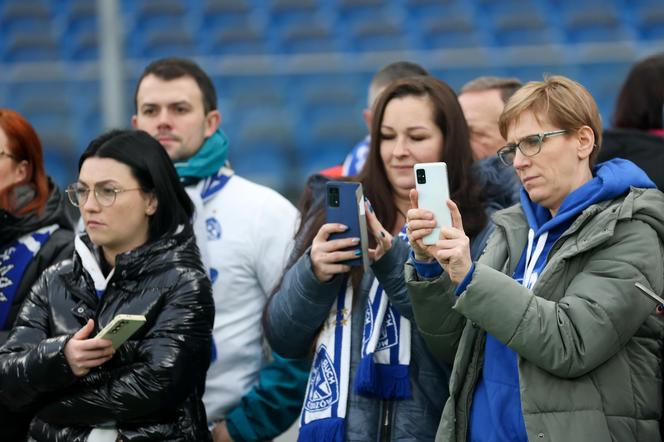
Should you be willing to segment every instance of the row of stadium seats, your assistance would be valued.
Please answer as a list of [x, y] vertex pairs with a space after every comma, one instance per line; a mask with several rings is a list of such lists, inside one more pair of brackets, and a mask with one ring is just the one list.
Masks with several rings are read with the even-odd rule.
[[[589, 0], [581, 2], [570, 0], [285, 0], [208, 0], [200, 2], [188, 2], [184, 0], [125, 0], [120, 3], [126, 56], [136, 58], [153, 58], [178, 53], [209, 55], [320, 52], [353, 52], [357, 51], [536, 44], [565, 44], [593, 41], [650, 41], [664, 38], [664, 3], [659, 0]], [[96, 2], [89, 0], [5, 0], [0, 3], [0, 62], [72, 60], [92, 60], [98, 56]]]

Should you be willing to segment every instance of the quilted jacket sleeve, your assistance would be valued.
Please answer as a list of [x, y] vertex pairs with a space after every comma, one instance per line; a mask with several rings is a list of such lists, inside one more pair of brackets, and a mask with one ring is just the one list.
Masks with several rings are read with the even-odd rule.
[[[654, 310], [654, 303], [639, 294], [634, 286], [635, 282], [645, 283], [660, 294], [664, 288], [664, 264], [662, 258], [662, 242], [655, 230], [642, 221], [618, 222], [610, 240], [601, 246], [588, 251], [581, 267], [572, 271], [572, 278], [560, 300], [548, 300], [547, 291], [555, 291], [561, 279], [551, 278], [555, 283], [547, 285], [542, 276], [534, 293], [523, 287], [508, 276], [483, 264], [478, 264], [469, 285], [454, 307], [459, 312], [517, 352], [521, 356], [544, 370], [563, 378], [574, 378], [587, 373], [599, 366], [621, 349]], [[559, 267], [562, 273], [565, 266], [560, 262]]]
[[29, 294], [18, 315], [15, 326], [8, 339], [0, 350], [0, 399], [10, 408], [18, 410], [33, 403], [42, 394], [55, 391], [73, 384], [76, 380], [65, 358], [63, 349], [70, 336], [49, 337], [49, 320], [48, 292], [52, 289], [51, 282], [57, 273], [57, 269], [53, 268], [42, 275]]
[[337, 275], [325, 283], [319, 282], [312, 270], [309, 252], [308, 250], [285, 274], [280, 289], [275, 293], [267, 307], [265, 330], [266, 335], [274, 351], [285, 358], [299, 358], [307, 355], [311, 350], [316, 333], [327, 317], [345, 279], [342, 275]]
[[41, 419], [55, 425], [95, 425], [107, 423], [111, 420], [118, 423], [139, 422], [147, 416], [154, 416], [174, 410], [204, 378], [211, 357], [211, 335], [214, 313], [210, 282], [201, 270], [183, 270], [172, 289], [163, 297], [163, 306], [154, 324], [146, 336], [137, 345], [133, 363], [113, 370], [94, 372], [81, 380], [80, 385], [43, 408], [37, 415]]

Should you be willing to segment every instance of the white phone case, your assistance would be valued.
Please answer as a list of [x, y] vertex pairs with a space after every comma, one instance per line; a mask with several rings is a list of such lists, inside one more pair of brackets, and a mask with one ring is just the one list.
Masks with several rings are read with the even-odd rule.
[[112, 321], [103, 328], [95, 337], [98, 339], [107, 339], [113, 341], [113, 347], [117, 349], [147, 321], [144, 315], [137, 315], [119, 314], [114, 317]]
[[[414, 165], [414, 170], [416, 186], [418, 193], [418, 207], [432, 212], [436, 221], [436, 226], [433, 232], [423, 238], [424, 245], [431, 245], [435, 244], [439, 237], [440, 231], [440, 227], [452, 227], [451, 214], [447, 205], [447, 201], [449, 198], [449, 189], [446, 165], [443, 161], [433, 163], [419, 163]], [[424, 170], [425, 178], [424, 184], [418, 177], [418, 170]]]
[[636, 282], [635, 285], [640, 291], [643, 294], [647, 296], [653, 301], [661, 305], [664, 305], [664, 299], [660, 296], [651, 291], [649, 288], [638, 282]]

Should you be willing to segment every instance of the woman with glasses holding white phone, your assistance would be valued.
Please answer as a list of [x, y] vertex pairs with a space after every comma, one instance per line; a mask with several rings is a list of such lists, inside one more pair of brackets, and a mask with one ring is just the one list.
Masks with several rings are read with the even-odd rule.
[[[170, 160], [159, 143], [143, 131], [112, 131], [93, 140], [80, 158], [78, 181], [67, 188], [70, 201], [79, 208], [86, 232], [75, 239], [74, 259], [51, 268], [42, 275], [19, 312], [14, 329], [0, 352], [0, 400], [14, 409], [32, 408], [36, 414], [30, 425], [29, 440], [44, 441], [171, 440], [194, 441], [210, 440], [202, 399], [205, 376], [211, 354], [211, 333], [214, 312], [210, 284], [203, 268], [190, 225], [194, 207], [181, 186]], [[118, 348], [113, 348], [111, 341], [94, 336], [120, 314], [144, 315], [146, 323]]]
[[[409, 237], [415, 256], [406, 266], [406, 279], [416, 321], [428, 345], [439, 360], [454, 364], [450, 382], [450, 397], [444, 409], [437, 435], [439, 441], [592, 441], [660, 440], [658, 421], [662, 413], [661, 372], [664, 326], [654, 314], [655, 304], [636, 289], [637, 281], [660, 293], [664, 290], [664, 196], [641, 169], [624, 159], [595, 164], [602, 137], [600, 117], [592, 96], [579, 84], [562, 76], [554, 76], [526, 84], [508, 101], [499, 121], [502, 136], [510, 142], [497, 153], [503, 162], [514, 167], [522, 183], [521, 203], [492, 216], [497, 227], [480, 259], [471, 260], [461, 215], [453, 202], [449, 202], [454, 227], [441, 230], [440, 240], [433, 246], [423, 245], [425, 211], [414, 207], [408, 211]], [[437, 262], [440, 270], [423, 275], [422, 264]]]
[[[10, 109], [0, 109], [0, 346], [6, 341], [22, 303], [42, 272], [50, 266], [71, 257], [73, 250], [73, 229], [64, 209], [66, 202], [64, 194], [48, 177], [44, 168], [42, 145], [36, 131], [22, 115]], [[20, 413], [12, 413], [0, 403], [0, 426], [3, 440], [9, 441], [24, 440], [31, 417], [30, 409]]]

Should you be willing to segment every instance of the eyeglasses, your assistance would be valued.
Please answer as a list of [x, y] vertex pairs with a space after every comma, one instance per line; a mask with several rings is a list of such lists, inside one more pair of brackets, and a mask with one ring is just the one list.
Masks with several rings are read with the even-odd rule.
[[[106, 184], [99, 184], [94, 186], [94, 193], [96, 201], [102, 206], [109, 207], [113, 205], [118, 194], [123, 192], [137, 190], [142, 190], [141, 188], [121, 189], [110, 186]], [[69, 200], [74, 206], [79, 207], [83, 206], [87, 201], [90, 191], [89, 187], [78, 184], [71, 184], [66, 190]]]
[[504, 164], [512, 167], [517, 148], [525, 157], [532, 157], [538, 154], [541, 150], [543, 142], [548, 138], [568, 133], [568, 130], [556, 130], [527, 136], [523, 138], [517, 143], [510, 143], [498, 150], [497, 155]]

